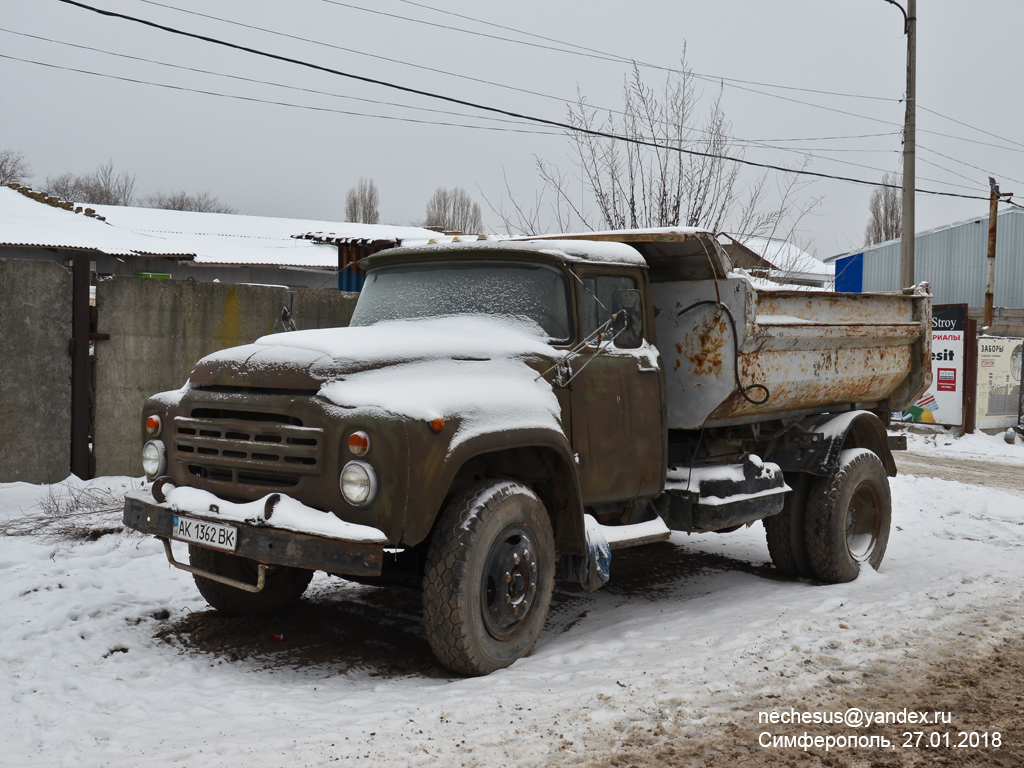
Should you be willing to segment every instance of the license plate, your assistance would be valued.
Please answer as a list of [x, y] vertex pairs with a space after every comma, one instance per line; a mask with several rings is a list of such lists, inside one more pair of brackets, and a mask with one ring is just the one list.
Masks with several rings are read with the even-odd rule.
[[179, 540], [194, 543], [211, 548], [229, 552], [234, 552], [237, 546], [237, 529], [233, 526], [205, 521], [183, 516], [173, 516], [172, 538]]

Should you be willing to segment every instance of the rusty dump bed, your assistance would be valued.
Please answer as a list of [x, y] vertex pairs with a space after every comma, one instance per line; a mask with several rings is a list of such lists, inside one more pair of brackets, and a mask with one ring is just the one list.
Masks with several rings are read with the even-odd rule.
[[728, 276], [718, 279], [666, 281], [653, 284], [658, 343], [665, 367], [669, 429], [690, 429], [737, 424], [846, 406], [895, 412], [912, 403], [930, 382], [931, 297], [923, 294], [842, 294], [814, 291], [759, 290], [743, 277]]

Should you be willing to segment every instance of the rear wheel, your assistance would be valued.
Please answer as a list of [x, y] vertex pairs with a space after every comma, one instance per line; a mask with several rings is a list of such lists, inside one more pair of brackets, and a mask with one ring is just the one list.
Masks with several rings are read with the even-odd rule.
[[[231, 616], [279, 612], [295, 604], [305, 591], [313, 576], [313, 571], [281, 566], [272, 566], [267, 569], [264, 588], [260, 592], [252, 593], [194, 574], [193, 578], [201, 594], [213, 608], [226, 615]], [[189, 555], [191, 566], [236, 580], [256, 585], [258, 576], [258, 565], [255, 561], [235, 555], [189, 544]]]
[[452, 671], [481, 676], [505, 667], [531, 652], [542, 630], [550, 604], [554, 574], [554, 542], [550, 521], [544, 506], [531, 489], [515, 481], [490, 481], [472, 486], [453, 499], [440, 516], [428, 552], [423, 591], [424, 620], [427, 638], [437, 659]]
[[878, 456], [867, 449], [853, 449], [841, 452], [838, 469], [830, 476], [814, 479], [809, 490], [807, 510], [807, 548], [809, 560], [814, 573], [820, 580], [831, 583], [849, 582], [857, 578], [862, 564], [866, 563], [877, 570], [882, 561], [887, 545], [891, 522], [891, 495], [885, 468]]
[[783, 510], [777, 514], [763, 519], [768, 548], [774, 565], [781, 574], [792, 577], [810, 578], [814, 575], [808, 558], [806, 536], [806, 505], [811, 476], [803, 473], [787, 473], [786, 482], [793, 490], [786, 495]]

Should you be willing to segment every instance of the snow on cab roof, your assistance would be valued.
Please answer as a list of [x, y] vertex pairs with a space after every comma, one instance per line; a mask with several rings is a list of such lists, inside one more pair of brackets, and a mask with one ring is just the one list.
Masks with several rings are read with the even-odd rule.
[[488, 240], [443, 242], [408, 246], [398, 250], [389, 250], [369, 258], [375, 261], [402, 254], [429, 254], [441, 249], [446, 251], [483, 252], [507, 251], [541, 253], [565, 261], [590, 261], [637, 266], [646, 266], [646, 261], [634, 248], [624, 243], [584, 240], [552, 240], [546, 239], [518, 240]]
[[714, 235], [711, 231], [705, 228], [697, 227], [677, 227], [663, 227], [597, 231], [581, 233], [566, 233], [519, 237], [514, 239], [551, 239], [566, 240], [589, 239], [620, 242], [670, 240], [687, 238], [696, 235]]
[[96, 251], [118, 256], [125, 255], [146, 255], [188, 257], [192, 253], [182, 248], [180, 244], [169, 242], [164, 238], [127, 232], [87, 212], [100, 206], [75, 206], [41, 194], [31, 197], [12, 188], [0, 187], [0, 245], [53, 248]]

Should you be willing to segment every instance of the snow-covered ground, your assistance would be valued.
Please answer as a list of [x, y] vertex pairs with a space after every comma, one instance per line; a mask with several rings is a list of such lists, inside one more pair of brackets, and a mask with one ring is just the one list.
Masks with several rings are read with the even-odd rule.
[[[637, 730], [671, 726], [692, 740], [742, 719], [756, 728], [753, 700], [797, 707], [817, 690], [859, 684], [867, 673], [919, 662], [955, 638], [969, 638], [981, 652], [1024, 631], [1024, 501], [1009, 490], [984, 487], [985, 477], [972, 473], [959, 482], [904, 474], [893, 480], [894, 525], [883, 569], [838, 587], [777, 579], [770, 567], [760, 524], [728, 535], [674, 536], [666, 543], [614, 553], [610, 583], [596, 594], [558, 590], [551, 617], [533, 655], [483, 679], [452, 678], [433, 663], [416, 614], [416, 596], [317, 576], [302, 610], [309, 624], [293, 619], [225, 620], [210, 614], [187, 574], [169, 567], [157, 540], [121, 533], [75, 543], [47, 541], [38, 536], [0, 536], [0, 764], [15, 766], [183, 765], [314, 766], [333, 764], [436, 766], [540, 766], [590, 761]], [[958, 440], [912, 434], [911, 449], [945, 462], [964, 456], [1024, 469], [1024, 449], [981, 434]], [[0, 483], [0, 523], [36, 513], [47, 487]], [[921, 707], [924, 701], [891, 701], [883, 708]], [[97, 483], [125, 487], [126, 478], [107, 478]], [[343, 638], [336, 649], [323, 639]]]

